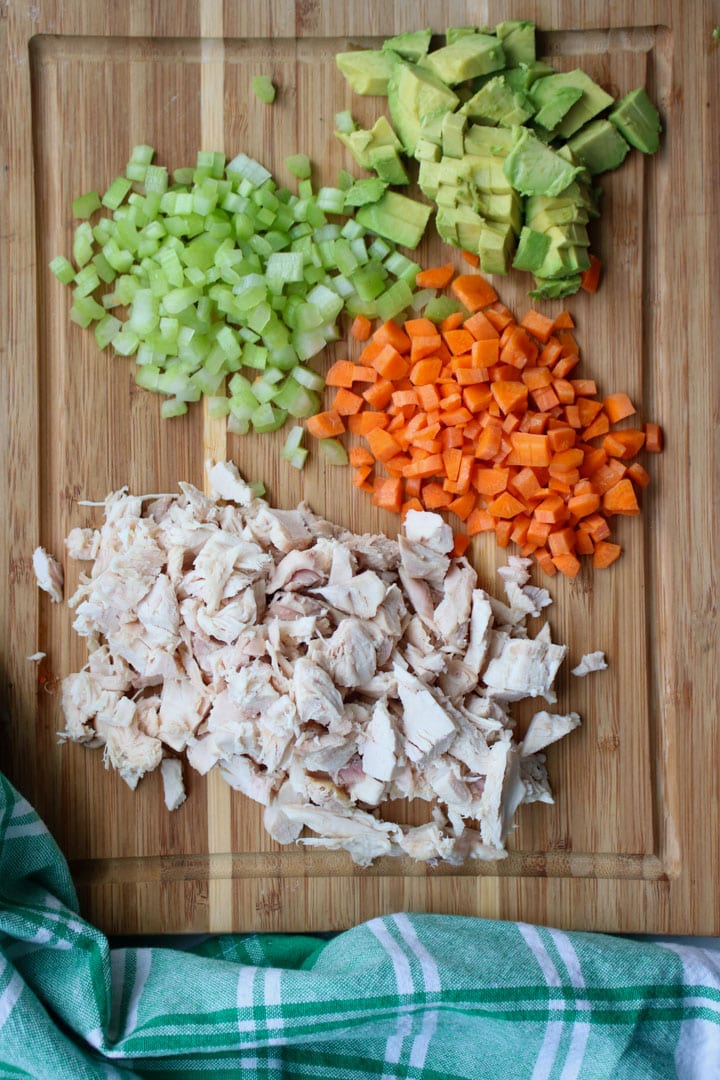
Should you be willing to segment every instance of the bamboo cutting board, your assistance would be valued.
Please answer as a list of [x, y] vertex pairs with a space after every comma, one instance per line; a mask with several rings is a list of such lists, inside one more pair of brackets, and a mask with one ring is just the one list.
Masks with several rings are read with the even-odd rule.
[[[265, 3], [76, 0], [0, 1], [0, 61], [2, 69], [2, 293], [0, 355], [3, 386], [2, 657], [4, 689], [1, 767], [41, 813], [70, 862], [85, 914], [108, 932], [235, 930], [331, 931], [397, 909], [509, 918], [591, 930], [719, 933], [720, 816], [716, 776], [720, 741], [717, 662], [718, 466], [714, 453], [720, 382], [712, 343], [718, 342], [718, 104], [720, 50], [710, 36], [720, 17], [718, 2], [545, 3], [270, 0]], [[133, 491], [173, 491], [180, 478], [202, 485], [205, 457], [232, 457], [246, 476], [264, 481], [274, 504], [289, 507], [306, 497], [316, 510], [356, 530], [396, 530], [396, 522], [375, 512], [344, 471], [323, 469], [316, 456], [299, 476], [277, 458], [283, 435], [237, 440], [195, 406], [186, 417], [160, 423], [158, 399], [134, 387], [131, 363], [98, 354], [92, 334], [69, 324], [69, 293], [46, 270], [50, 257], [71, 251], [71, 198], [121, 173], [133, 144], [148, 141], [169, 168], [192, 164], [199, 148], [247, 152], [288, 183], [283, 158], [300, 150], [311, 155], [317, 182], [331, 183], [348, 158], [332, 134], [334, 113], [349, 106], [363, 124], [382, 112], [383, 100], [352, 97], [334, 66], [334, 52], [414, 28], [493, 23], [509, 17], [535, 19], [543, 53], [562, 69], [580, 65], [618, 97], [642, 83], [661, 109], [666, 130], [661, 151], [651, 160], [634, 151], [620, 170], [603, 178], [603, 216], [593, 244], [608, 268], [599, 294], [570, 298], [586, 374], [605, 392], [624, 389], [666, 430], [667, 453], [651, 462], [642, 518], [621, 521], [616, 531], [627, 552], [610, 571], [550, 583], [553, 638], [570, 643], [569, 669], [586, 650], [605, 649], [611, 668], [585, 680], [560, 677], [560, 706], [581, 712], [584, 726], [547, 755], [557, 803], [522, 808], [505, 863], [431, 868], [391, 859], [359, 871], [347, 855], [278, 847], [263, 831], [260, 808], [215, 779], [186, 772], [189, 799], [175, 814], [165, 812], [159, 774], [146, 777], [135, 794], [103, 768], [101, 753], [57, 744], [59, 696], [37, 687], [37, 669], [24, 658], [40, 648], [58, 677], [84, 664], [84, 646], [71, 631], [71, 612], [36, 591], [30, 557], [37, 543], [60, 555], [69, 529], [98, 521], [79, 499], [97, 499], [127, 483]], [[497, 555], [488, 537], [479, 537], [469, 552], [483, 585], [497, 591]], [[495, 280], [503, 301], [520, 314], [529, 308], [527, 275]], [[256, 101], [249, 87], [255, 74], [271, 74], [280, 91], [272, 109]], [[433, 237], [420, 252], [425, 266], [449, 256]], [[394, 807], [397, 820], [419, 821], [416, 807]], [[77, 564], [67, 564], [66, 596], [77, 583]]]

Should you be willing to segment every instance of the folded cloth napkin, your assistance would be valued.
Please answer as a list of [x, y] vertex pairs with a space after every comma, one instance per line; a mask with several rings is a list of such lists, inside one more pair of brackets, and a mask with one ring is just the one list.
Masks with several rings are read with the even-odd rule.
[[396, 1080], [513, 1080], [681, 1078], [703, 1080], [720, 1076], [720, 953], [682, 945], [672, 947], [512, 922], [403, 913], [372, 920], [331, 938], [294, 935], [221, 935], [184, 950], [152, 947], [111, 948], [105, 935], [81, 918], [66, 860], [35, 811], [0, 773], [0, 1076], [80, 1080], [93, 1078], [229, 1076], [274, 1080], [287, 1077]]

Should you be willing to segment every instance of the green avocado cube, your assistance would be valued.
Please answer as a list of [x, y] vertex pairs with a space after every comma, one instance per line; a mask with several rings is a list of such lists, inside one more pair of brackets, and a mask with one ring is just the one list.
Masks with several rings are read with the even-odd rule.
[[[454, 111], [459, 102], [457, 95], [431, 71], [399, 60], [393, 69], [388, 82], [388, 105], [394, 126], [407, 153], [412, 154], [421, 132], [420, 128], [423, 117], [440, 112], [445, 113]], [[427, 132], [422, 135], [427, 139]]]
[[545, 234], [525, 225], [520, 232], [518, 245], [512, 265], [515, 269], [537, 272], [544, 262], [550, 247], [550, 239]]
[[527, 64], [521, 62], [519, 66], [507, 69], [504, 73], [506, 79], [513, 90], [527, 94], [534, 83], [537, 79], [555, 73], [555, 69], [544, 62], [537, 60]]
[[459, 113], [447, 113], [443, 119], [442, 128], [442, 153], [446, 156], [456, 158], [462, 158], [464, 154], [464, 134], [467, 124], [467, 118]]
[[360, 50], [338, 53], [335, 58], [337, 66], [354, 92], [360, 95], [386, 95], [391, 72], [398, 61], [397, 55], [387, 50]]
[[441, 155], [441, 148], [433, 142], [420, 138], [416, 144], [414, 156], [417, 161], [421, 162], [425, 161], [434, 162], [439, 162]]
[[506, 60], [506, 66], [510, 68], [515, 67], [522, 63], [528, 64], [533, 62], [536, 56], [535, 43], [535, 24], [525, 20], [507, 20], [496, 25], [496, 33], [504, 49]]
[[424, 160], [420, 160], [418, 175], [418, 183], [421, 190], [426, 197], [434, 199], [442, 182], [440, 172], [441, 166], [439, 161]]
[[497, 157], [505, 157], [514, 146], [514, 136], [511, 130], [470, 123], [465, 135], [465, 149], [468, 154], [487, 154]]
[[609, 119], [631, 145], [645, 153], [654, 153], [659, 147], [659, 137], [661, 126], [659, 113], [641, 86], [627, 94], [615, 107], [609, 115]]
[[510, 224], [491, 222], [486, 222], [481, 233], [478, 251], [480, 258], [480, 265], [482, 272], [493, 274], [507, 274], [510, 268], [511, 260], [515, 244], [515, 235]]
[[550, 240], [551, 245], [561, 250], [573, 247], [589, 247], [590, 241], [585, 225], [580, 223], [573, 222], [562, 225], [552, 225], [546, 230], [545, 234]]
[[429, 204], [422, 203], [395, 192], [389, 190], [376, 202], [359, 208], [355, 216], [356, 221], [376, 234], [407, 248], [415, 248], [419, 243], [425, 230], [432, 209]]
[[566, 189], [582, 169], [571, 164], [539, 140], [526, 128], [515, 129], [515, 142], [513, 148], [505, 159], [503, 168], [505, 175], [515, 189], [525, 195], [557, 195]]
[[401, 143], [386, 117], [381, 115], [370, 130], [356, 129], [348, 134], [341, 131], [335, 131], [336, 135], [350, 151], [359, 165], [363, 168], [369, 169], [373, 167], [370, 158], [372, 151], [379, 147], [386, 146], [393, 147], [398, 151], [401, 147]]
[[442, 125], [448, 110], [441, 108], [423, 116], [420, 123], [420, 138], [433, 143], [440, 148], [442, 144]]
[[476, 33], [462, 36], [451, 44], [429, 53], [420, 62], [422, 66], [432, 72], [436, 77], [449, 86], [502, 69], [506, 66], [504, 51], [498, 39], [490, 34]]
[[379, 178], [387, 183], [395, 185], [403, 185], [409, 182], [408, 175], [396, 148], [390, 145], [382, 145], [369, 149], [369, 159], [371, 167], [377, 173]]
[[432, 33], [431, 29], [417, 31], [405, 32], [385, 40], [382, 47], [384, 51], [390, 50], [404, 58], [414, 62], [418, 60], [428, 52]]
[[535, 281], [536, 288], [530, 291], [528, 295], [534, 299], [557, 299], [577, 293], [581, 286], [582, 279], [580, 275], [574, 275], [561, 279], [549, 280], [536, 276]]
[[528, 215], [526, 210], [526, 221], [533, 229], [542, 233], [554, 226], [562, 226], [570, 224], [586, 224], [589, 219], [589, 213], [583, 206], [572, 204], [538, 211], [532, 216]]
[[476, 34], [478, 32], [478, 28], [474, 26], [469, 26], [465, 27], [457, 27], [447, 28], [445, 34], [446, 45], [451, 45], [456, 41], [463, 37]]
[[494, 124], [500, 124], [506, 127], [511, 127], [525, 123], [534, 113], [534, 106], [524, 94], [511, 89], [504, 75], [493, 76], [460, 110], [463, 114]]
[[583, 92], [582, 88], [569, 86], [560, 88], [554, 95], [535, 115], [535, 122], [548, 131], [553, 131], [570, 109], [582, 96]]
[[615, 125], [608, 120], [600, 119], [591, 122], [570, 139], [567, 144], [575, 159], [593, 175], [617, 168], [623, 161], [631, 148]]
[[538, 79], [533, 85], [530, 92], [532, 99], [539, 110], [550, 103], [558, 91], [569, 86], [582, 90], [582, 95], [564, 116], [556, 128], [556, 133], [567, 139], [585, 124], [614, 103], [614, 99], [599, 86], [582, 70], [576, 69], [566, 73], [558, 73]]
[[479, 249], [481, 234], [485, 224], [484, 220], [478, 213], [468, 206], [451, 207], [447, 206], [440, 206], [436, 215], [436, 227], [439, 235], [445, 242], [469, 251], [477, 253]]
[[487, 220], [510, 224], [517, 235], [520, 231], [521, 227], [522, 210], [520, 197], [513, 190], [507, 194], [498, 194], [482, 191], [476, 191], [474, 198], [474, 208]]

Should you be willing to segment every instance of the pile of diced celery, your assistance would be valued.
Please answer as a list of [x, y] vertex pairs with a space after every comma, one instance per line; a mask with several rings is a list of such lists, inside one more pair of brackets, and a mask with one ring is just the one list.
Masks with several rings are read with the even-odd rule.
[[[342, 174], [339, 187], [312, 188], [309, 159], [300, 153], [286, 160], [287, 169], [298, 179], [297, 194], [276, 184], [267, 168], [242, 153], [226, 164], [223, 153], [199, 152], [195, 168], [178, 169], [170, 177], [166, 168], [153, 163], [154, 149], [144, 144], [133, 149], [124, 177], [116, 178], [102, 197], [91, 191], [73, 202], [73, 216], [84, 219], [74, 233], [73, 262], [60, 255], [49, 264], [55, 276], [73, 287], [72, 320], [84, 328], [92, 325], [99, 348], [111, 347], [118, 356], [135, 358], [137, 385], [166, 396], [161, 409], [164, 418], [185, 414], [189, 404], [207, 395], [211, 417], [227, 417], [231, 433], [277, 431], [288, 419], [309, 417], [320, 409], [324, 379], [307, 363], [340, 335], [337, 320], [342, 312], [385, 320], [425, 305], [434, 293], [413, 291], [419, 266], [352, 218], [352, 177]], [[284, 457], [299, 468], [308, 454], [294, 435]], [[88, 219], [104, 207], [110, 215]], [[329, 222], [328, 215], [339, 215], [345, 220]]]

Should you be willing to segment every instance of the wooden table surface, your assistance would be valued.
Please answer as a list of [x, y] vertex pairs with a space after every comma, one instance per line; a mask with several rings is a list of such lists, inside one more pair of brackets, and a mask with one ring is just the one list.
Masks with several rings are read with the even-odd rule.
[[[718, 103], [720, 49], [710, 36], [720, 17], [718, 2], [545, 3], [270, 0], [264, 3], [77, 0], [0, 1], [0, 56], [2, 115], [0, 330], [3, 526], [0, 553], [3, 697], [0, 766], [42, 815], [70, 861], [85, 914], [107, 931], [333, 930], [385, 912], [405, 909], [525, 920], [581, 929], [711, 934], [720, 932], [719, 868], [718, 521], [719, 326]], [[188, 773], [189, 800], [174, 814], [164, 809], [159, 773], [148, 776], [134, 793], [102, 766], [102, 754], [56, 741], [62, 723], [59, 696], [40, 689], [28, 654], [43, 649], [56, 676], [78, 669], [86, 659], [66, 605], [55, 606], [35, 586], [30, 557], [37, 543], [60, 555], [69, 529], [98, 519], [78, 499], [97, 499], [127, 483], [133, 491], [172, 491], [180, 478], [202, 485], [205, 457], [232, 457], [246, 476], [264, 481], [274, 504], [289, 507], [306, 497], [316, 510], [354, 529], [396, 530], [396, 521], [375, 511], [343, 470], [324, 470], [315, 457], [299, 476], [277, 457], [284, 435], [234, 438], [198, 404], [183, 418], [161, 423], [158, 398], [134, 387], [132, 362], [99, 355], [92, 335], [69, 323], [69, 293], [46, 269], [50, 257], [71, 251], [71, 198], [121, 173], [133, 144], [148, 141], [171, 169], [193, 163], [199, 148], [249, 153], [288, 183], [283, 159], [298, 150], [310, 154], [318, 182], [332, 183], [348, 157], [332, 134], [334, 113], [348, 106], [363, 123], [382, 112], [383, 100], [353, 97], [334, 66], [334, 52], [411, 29], [494, 22], [511, 16], [536, 20], [542, 53], [563, 69], [579, 65], [618, 96], [643, 83], [660, 108], [666, 129], [661, 150], [651, 159], [633, 151], [621, 169], [602, 178], [603, 214], [593, 245], [608, 267], [599, 293], [569, 299], [583, 353], [582, 371], [605, 392], [623, 389], [666, 431], [666, 453], [651, 460], [642, 518], [621, 520], [616, 531], [627, 552], [610, 571], [547, 583], [555, 602], [549, 613], [555, 639], [569, 642], [572, 664], [587, 650], [605, 649], [611, 668], [584, 681], [560, 677], [560, 705], [581, 712], [584, 726], [547, 755], [557, 803], [522, 808], [505, 863], [433, 868], [392, 859], [360, 871], [346, 855], [279, 847], [262, 830], [261, 809], [214, 777]], [[481, 536], [469, 551], [484, 586], [498, 590], [495, 568], [506, 560]], [[494, 280], [504, 302], [521, 315], [531, 305], [526, 274]], [[279, 92], [272, 109], [255, 100], [250, 87], [253, 74], [272, 74]], [[431, 228], [420, 254], [425, 265], [448, 256]], [[66, 564], [67, 596], [77, 581], [77, 564]], [[394, 807], [396, 818], [417, 821], [415, 807]], [[325, 362], [349, 346], [331, 348]]]

